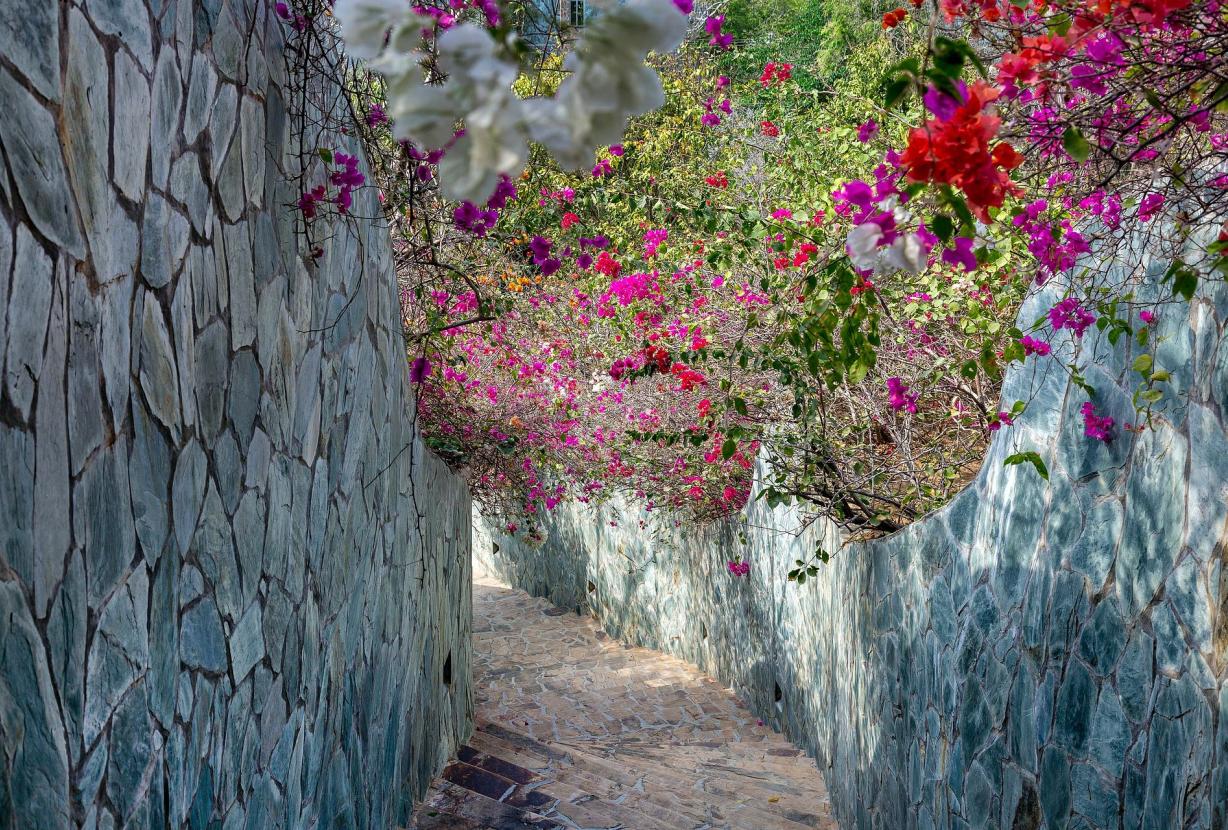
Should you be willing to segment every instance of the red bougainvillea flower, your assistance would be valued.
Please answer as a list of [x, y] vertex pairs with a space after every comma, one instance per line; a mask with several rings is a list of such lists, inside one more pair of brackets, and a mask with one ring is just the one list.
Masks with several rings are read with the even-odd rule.
[[572, 212], [567, 212], [562, 216], [561, 225], [562, 229], [566, 230], [576, 224], [580, 221], [578, 215]]
[[765, 88], [772, 84], [782, 84], [791, 78], [792, 63], [784, 63], [768, 62], [765, 66], [759, 80], [761, 84]]
[[884, 14], [882, 20], [882, 29], [887, 30], [895, 27], [908, 17], [908, 11], [903, 8], [898, 8]]
[[920, 127], [911, 130], [907, 147], [901, 158], [901, 165], [906, 168], [909, 181], [949, 184], [962, 190], [973, 213], [986, 224], [990, 221], [988, 209], [1003, 206], [1006, 195], [1021, 192], [1010, 179], [1008, 171], [1022, 164], [1022, 157], [1008, 144], [1001, 142], [991, 148], [991, 142], [999, 130], [1000, 122], [990, 105], [999, 95], [999, 90], [979, 80], [968, 91], [965, 99], [946, 120], [929, 119]]
[[769, 137], [777, 137], [780, 133], [779, 127], [769, 120], [763, 120], [760, 125], [762, 134]]
[[715, 174], [705, 178], [705, 183], [709, 186], [723, 189], [728, 187], [728, 182], [726, 174], [724, 171], [719, 171]]

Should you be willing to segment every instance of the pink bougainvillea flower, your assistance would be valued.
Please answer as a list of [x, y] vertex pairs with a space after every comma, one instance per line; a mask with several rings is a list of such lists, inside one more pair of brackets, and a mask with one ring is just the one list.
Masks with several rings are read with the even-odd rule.
[[902, 410], [912, 414], [917, 413], [917, 406], [918, 394], [909, 391], [909, 387], [898, 377], [891, 377], [886, 380], [889, 396], [889, 402], [892, 408], [898, 412]]
[[1096, 322], [1096, 317], [1084, 308], [1076, 298], [1068, 297], [1051, 308], [1047, 314], [1051, 326], [1056, 330], [1067, 329], [1071, 331], [1075, 337], [1081, 338], [1088, 327]]
[[688, 15], [692, 13], [694, 8], [694, 0], [673, 0], [674, 5], [684, 14]]
[[977, 266], [977, 260], [973, 250], [974, 240], [964, 237], [957, 237], [954, 241], [954, 247], [943, 251], [942, 256], [942, 261], [947, 264], [955, 266], [962, 266], [965, 271], [974, 271]]
[[868, 143], [879, 131], [879, 126], [872, 118], [859, 125], [857, 136], [860, 143]]
[[714, 15], [708, 17], [705, 22], [705, 32], [711, 36], [708, 44], [723, 50], [727, 50], [731, 48], [733, 39], [733, 35], [723, 32], [723, 25], [725, 21], [725, 15]]
[[1163, 206], [1165, 202], [1164, 194], [1152, 192], [1144, 196], [1139, 205], [1138, 212], [1138, 219], [1142, 222], [1146, 222], [1153, 218], [1160, 210]]
[[422, 356], [417, 358], [411, 363], [410, 370], [410, 379], [412, 383], [421, 384], [426, 378], [430, 376], [432, 369], [432, 365], [426, 357]]
[[1147, 325], [1151, 325], [1155, 320], [1155, 316], [1153, 312], [1146, 310], [1139, 311], [1139, 317], [1142, 322]]
[[1084, 421], [1084, 436], [1107, 443], [1111, 443], [1115, 436], [1114, 430], [1115, 419], [1108, 416], [1100, 416], [1096, 414], [1095, 407], [1091, 401], [1087, 401], [1082, 405], [1080, 410]]
[[750, 568], [749, 562], [732, 560], [727, 563], [728, 571], [735, 576], [748, 576]]
[[1051, 348], [1049, 344], [1041, 340], [1026, 335], [1019, 340], [1020, 345], [1024, 347], [1025, 356], [1035, 355], [1044, 356], [1051, 354]]

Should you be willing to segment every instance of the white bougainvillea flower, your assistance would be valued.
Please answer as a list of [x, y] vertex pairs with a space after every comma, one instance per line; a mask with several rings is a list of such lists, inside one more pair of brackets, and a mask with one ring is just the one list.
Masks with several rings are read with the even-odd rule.
[[878, 261], [879, 242], [884, 234], [882, 229], [877, 223], [868, 222], [855, 227], [849, 232], [846, 243], [849, 256], [855, 267], [861, 270], [873, 270]]
[[392, 122], [392, 134], [398, 140], [407, 140], [422, 148], [440, 148], [452, 139], [457, 122], [465, 113], [464, 102], [445, 86], [429, 85], [425, 83], [423, 70], [416, 62], [406, 61], [409, 65], [396, 72], [386, 72], [388, 105], [386, 111]]
[[460, 201], [484, 202], [495, 189], [501, 175], [514, 176], [519, 174], [528, 158], [528, 142], [522, 102], [506, 89], [505, 94], [488, 96], [480, 105], [465, 115], [465, 132], [439, 164], [441, 189], [446, 197]]
[[608, 10], [587, 29], [564, 66], [573, 72], [560, 86], [555, 98], [540, 107], [539, 117], [533, 118], [534, 138], [545, 146], [562, 166], [575, 170], [590, 162], [593, 148], [617, 143], [622, 137], [628, 118], [648, 112], [664, 104], [664, 95], [657, 73], [643, 64], [649, 52], [673, 50], [680, 43], [686, 32], [686, 18], [671, 0], [633, 0]]
[[528, 139], [540, 141], [563, 166], [576, 169], [589, 163], [596, 148], [620, 142], [628, 118], [660, 107], [665, 100], [658, 76], [643, 63], [649, 52], [675, 49], [685, 35], [687, 18], [672, 0], [635, 0], [608, 8], [588, 29], [565, 65], [571, 72], [554, 98], [523, 101], [510, 90], [520, 66], [501, 56], [488, 30], [468, 22], [439, 33], [435, 41], [443, 84], [427, 84], [422, 67], [421, 30], [431, 22], [407, 9], [406, 0], [338, 0], [335, 8], [350, 55], [371, 61], [371, 68], [387, 78], [387, 115], [392, 119], [393, 136], [426, 148], [441, 148], [452, 140], [457, 124], [464, 123], [464, 133], [440, 163], [441, 187], [448, 198], [483, 203], [503, 176], [517, 178], [528, 158]]
[[383, 51], [386, 40], [391, 40], [390, 48], [400, 52], [412, 49], [420, 38], [420, 30], [431, 25], [430, 19], [414, 13], [405, 0], [337, 0], [332, 11], [341, 25], [347, 51], [354, 57], [366, 60], [374, 59]]
[[925, 270], [927, 263], [927, 256], [919, 237], [915, 234], [910, 233], [902, 235], [892, 242], [883, 255], [883, 264], [890, 269], [898, 271], [907, 271], [913, 274], [918, 274]]

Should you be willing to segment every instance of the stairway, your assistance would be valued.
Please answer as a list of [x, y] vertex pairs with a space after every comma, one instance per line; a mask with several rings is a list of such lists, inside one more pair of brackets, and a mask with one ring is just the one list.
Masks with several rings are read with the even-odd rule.
[[410, 826], [423, 830], [735, 830], [835, 830], [825, 789], [814, 763], [748, 713], [728, 690], [684, 662], [651, 650], [621, 646], [601, 631], [594, 620], [567, 612], [480, 575], [474, 585], [476, 727], [471, 739], [433, 785]]

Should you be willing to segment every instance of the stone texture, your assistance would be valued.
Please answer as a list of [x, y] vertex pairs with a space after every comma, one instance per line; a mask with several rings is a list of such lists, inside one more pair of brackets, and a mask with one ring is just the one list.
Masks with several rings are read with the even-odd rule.
[[[326, 826], [347, 830], [403, 826], [434, 775], [469, 728], [469, 497], [460, 481], [420, 448], [400, 453], [414, 420], [397, 320], [390, 244], [377, 224], [354, 220], [377, 269], [352, 245], [308, 274], [289, 199], [264, 199], [301, 173], [275, 166], [314, 156], [298, 140], [356, 149], [347, 136], [292, 135], [283, 103], [288, 82], [280, 20], [263, 0], [82, 0], [72, 3], [0, 3], [0, 95], [9, 110], [0, 122], [0, 149], [7, 171], [0, 189], [0, 672], [0, 828], [169, 827], [212, 830]], [[341, 333], [318, 330], [327, 308], [360, 270], [369, 274]], [[322, 408], [326, 378], [361, 380], [342, 410]], [[363, 192], [354, 215], [378, 216], [374, 194]], [[451, 654], [453, 681], [440, 683], [440, 658]], [[238, 174], [231, 183], [214, 178], [226, 158]], [[365, 487], [364, 471], [387, 468], [380, 485]], [[330, 473], [328, 437], [344, 439]], [[313, 96], [342, 93], [313, 82]], [[302, 398], [316, 423], [297, 415]]]
[[26, 227], [19, 224], [16, 235], [14, 261], [19, 264], [13, 270], [12, 297], [20, 299], [20, 309], [14, 308], [9, 315], [5, 384], [9, 396], [23, 418], [28, 416], [43, 365], [48, 319], [50, 314], [53, 289], [53, 262]]
[[6, 117], [0, 121], [0, 137], [17, 190], [37, 230], [51, 242], [79, 258], [84, 255], [84, 244], [55, 125], [52, 115], [6, 71], [0, 69], [0, 100], [5, 101]]

